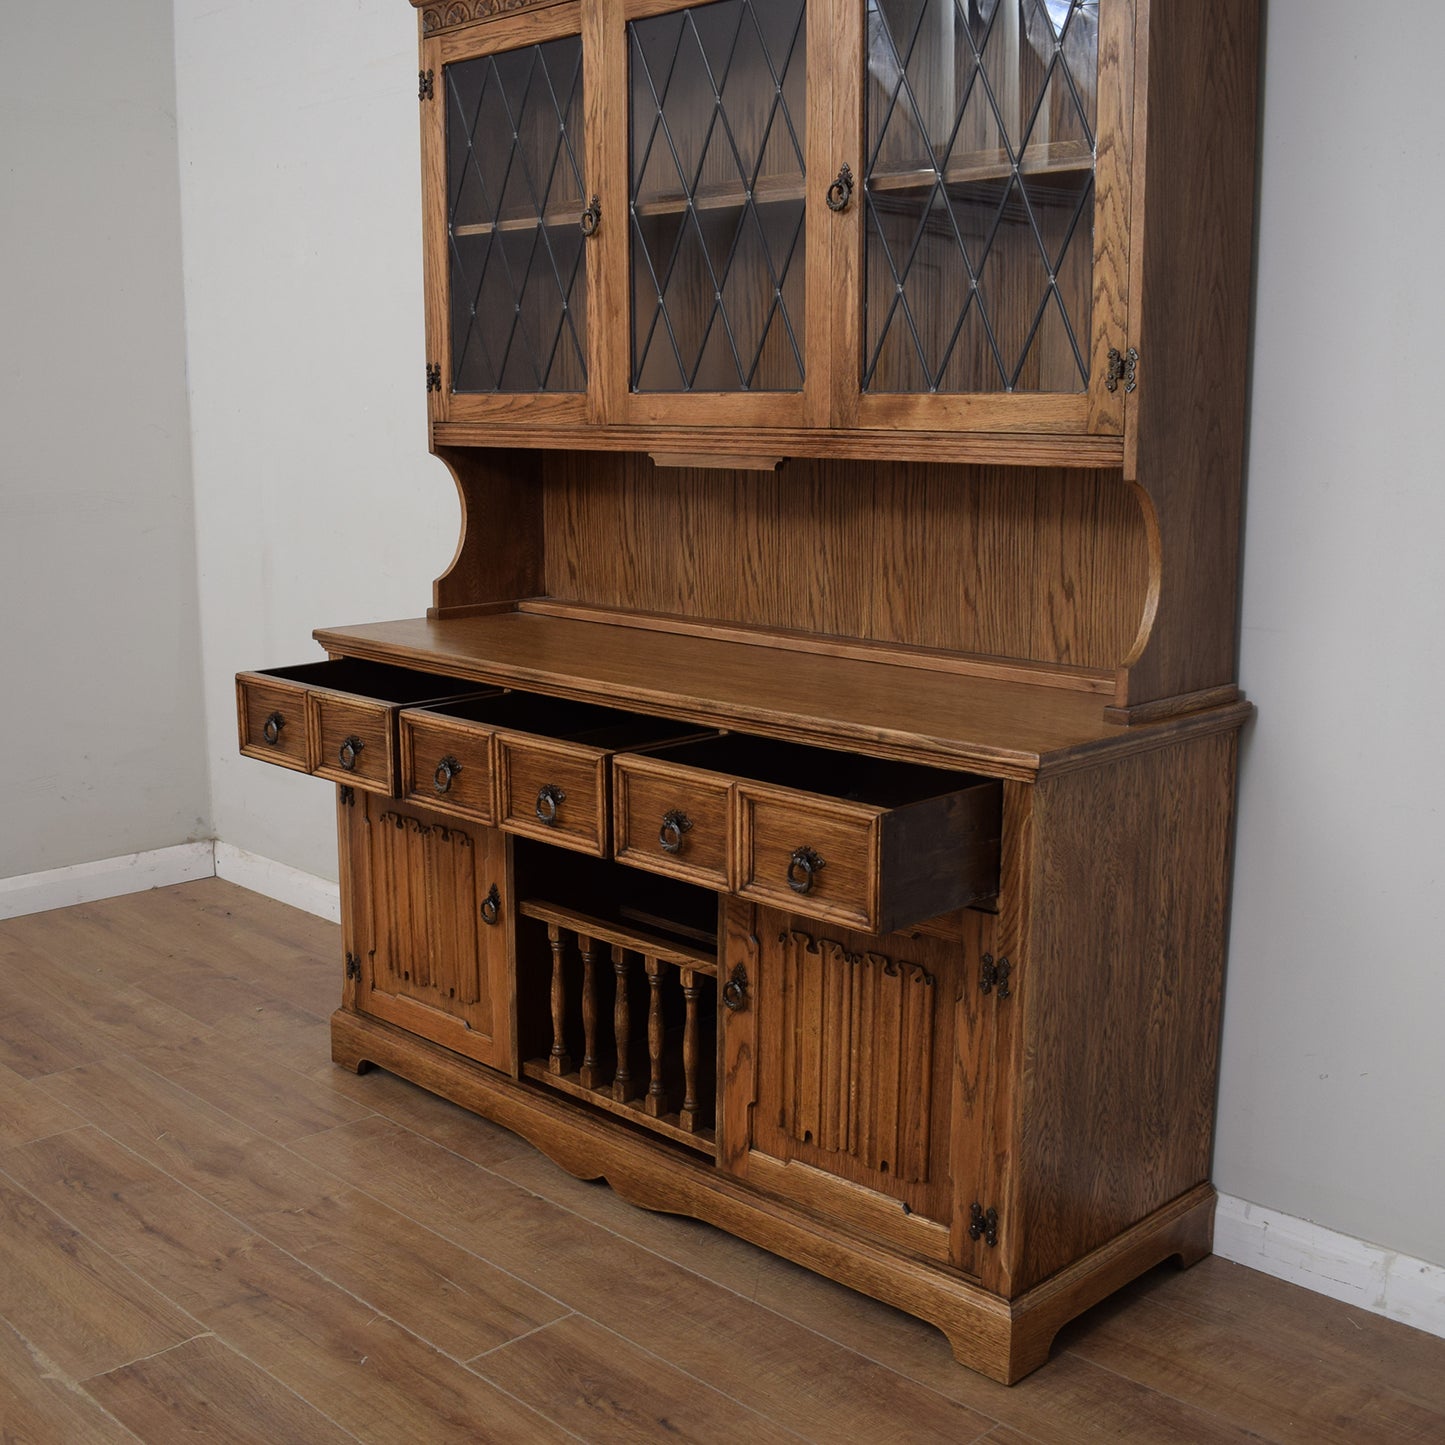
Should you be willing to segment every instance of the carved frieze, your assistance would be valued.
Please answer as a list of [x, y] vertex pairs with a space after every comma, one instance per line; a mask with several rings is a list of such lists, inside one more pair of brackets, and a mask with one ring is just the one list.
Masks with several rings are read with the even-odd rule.
[[452, 0], [452, 3], [430, 3], [423, 6], [421, 19], [423, 35], [429, 35], [458, 26], [492, 18], [505, 14], [555, 4], [558, 0]]

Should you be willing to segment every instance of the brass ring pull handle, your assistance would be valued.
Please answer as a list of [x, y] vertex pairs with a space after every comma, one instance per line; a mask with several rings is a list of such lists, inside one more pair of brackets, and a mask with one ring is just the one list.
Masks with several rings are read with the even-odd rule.
[[262, 731], [267, 744], [274, 746], [278, 744], [281, 731], [285, 724], [285, 719], [279, 711], [273, 711], [265, 720]]
[[816, 874], [826, 866], [825, 860], [812, 849], [804, 846], [793, 851], [790, 859], [787, 874], [788, 885], [796, 894], [805, 895], [812, 891]]
[[494, 882], [480, 907], [480, 912], [483, 923], [489, 926], [496, 926], [499, 920], [501, 900], [497, 886]]
[[659, 843], [663, 851], [669, 854], [676, 855], [681, 852], [683, 845], [683, 835], [692, 829], [693, 822], [682, 810], [674, 809], [668, 811], [663, 817], [659, 833]]
[[566, 793], [554, 784], [544, 784], [538, 791], [535, 809], [536, 818], [546, 826], [556, 826], [558, 819], [558, 806], [566, 800]]
[[339, 760], [342, 768], [349, 772], [355, 770], [357, 763], [358, 755], [364, 746], [364, 741], [354, 735], [349, 735], [339, 748]]
[[455, 757], [449, 755], [444, 757], [438, 762], [434, 775], [433, 784], [435, 791], [439, 794], [444, 794], [448, 792], [454, 779], [462, 770], [461, 766]]
[[598, 196], [593, 195], [588, 206], [581, 215], [579, 223], [583, 236], [589, 238], [595, 235], [600, 225], [601, 217], [600, 205]]
[[835, 180], [829, 188], [826, 197], [828, 207], [835, 212], [842, 212], [846, 210], [853, 194], [854, 180], [850, 165], [845, 163], [841, 168]]
[[729, 1012], [738, 1012], [746, 1008], [748, 979], [744, 965], [738, 964], [724, 984], [722, 990], [722, 1002]]

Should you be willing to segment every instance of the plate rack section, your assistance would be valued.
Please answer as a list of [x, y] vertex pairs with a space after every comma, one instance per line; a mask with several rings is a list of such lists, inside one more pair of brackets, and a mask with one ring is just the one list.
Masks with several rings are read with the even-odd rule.
[[551, 1045], [546, 1055], [524, 1059], [523, 1076], [712, 1158], [716, 1159], [717, 953], [633, 930], [546, 901], [521, 902], [517, 914], [538, 927], [520, 926], [518, 940], [518, 994], [547, 982]]

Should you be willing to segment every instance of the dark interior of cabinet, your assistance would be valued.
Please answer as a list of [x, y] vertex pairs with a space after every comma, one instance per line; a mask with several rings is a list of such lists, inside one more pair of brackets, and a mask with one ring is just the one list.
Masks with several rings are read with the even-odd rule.
[[[463, 495], [465, 536], [453, 568], [437, 585], [436, 606], [444, 611], [535, 597], [591, 608], [670, 619], [687, 626], [715, 623], [1018, 661], [1111, 676], [1133, 647], [1149, 608], [1148, 531], [1136, 491], [1116, 471], [791, 459], [772, 472], [659, 468], [644, 454], [443, 450]], [[495, 546], [495, 528], [506, 521], [508, 548]]]

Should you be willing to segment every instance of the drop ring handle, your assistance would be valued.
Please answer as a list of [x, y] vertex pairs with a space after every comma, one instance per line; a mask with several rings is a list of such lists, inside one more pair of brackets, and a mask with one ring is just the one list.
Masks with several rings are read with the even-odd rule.
[[359, 754], [364, 746], [364, 741], [354, 735], [349, 735], [340, 746], [338, 755], [340, 763], [343, 769], [350, 772], [355, 770]]
[[787, 882], [791, 890], [801, 895], [809, 894], [813, 888], [816, 874], [826, 866], [825, 860], [809, 847], [803, 846], [794, 850], [790, 859], [787, 872]]
[[676, 855], [682, 851], [684, 834], [691, 830], [693, 826], [692, 820], [681, 809], [671, 809], [663, 817], [659, 831], [659, 844], [663, 851], [669, 854]]
[[840, 169], [836, 178], [827, 191], [826, 199], [829, 209], [835, 212], [842, 212], [847, 209], [854, 190], [854, 180], [850, 165], [845, 162]]
[[268, 745], [274, 746], [278, 744], [281, 731], [285, 724], [285, 719], [279, 711], [273, 711], [265, 720], [262, 731], [264, 739]]
[[597, 195], [593, 195], [587, 208], [582, 212], [579, 223], [583, 235], [588, 238], [592, 237], [599, 229], [601, 218], [600, 203]]
[[454, 779], [462, 770], [461, 766], [455, 757], [449, 755], [444, 757], [438, 762], [434, 775], [433, 784], [435, 791], [439, 794], [444, 794], [448, 792]]
[[566, 794], [562, 789], [554, 784], [543, 784], [538, 792], [535, 807], [535, 815], [542, 824], [550, 827], [557, 825], [559, 804], [565, 802]]
[[497, 885], [493, 882], [486, 897], [480, 905], [480, 915], [484, 924], [488, 926], [497, 926], [500, 914], [501, 900]]

